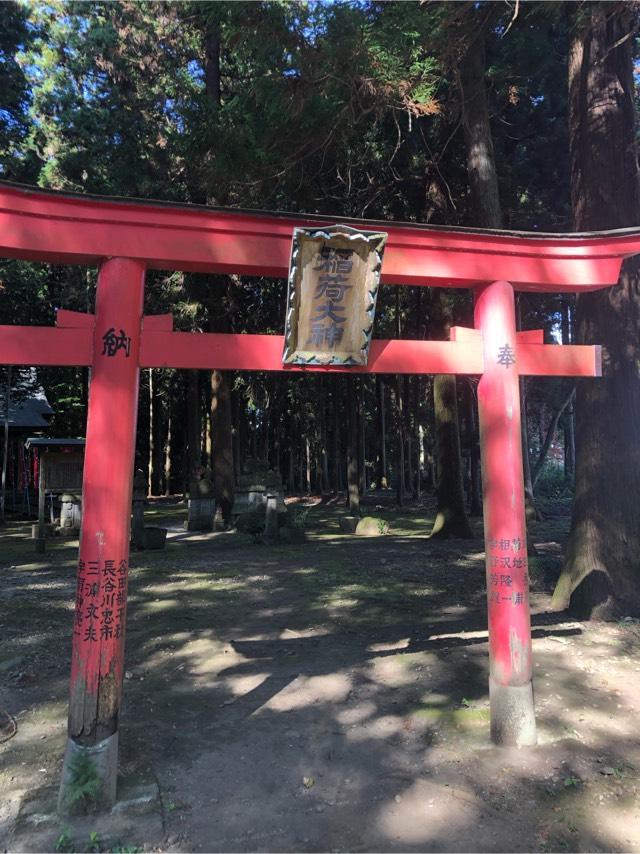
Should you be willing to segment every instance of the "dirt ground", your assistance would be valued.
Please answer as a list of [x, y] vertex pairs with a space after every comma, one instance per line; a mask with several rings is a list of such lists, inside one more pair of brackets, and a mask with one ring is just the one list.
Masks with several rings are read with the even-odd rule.
[[392, 523], [389, 536], [360, 538], [338, 532], [339, 508], [318, 505], [310, 511], [307, 544], [259, 546], [244, 534], [181, 534], [183, 507], [151, 506], [147, 514], [172, 530], [166, 551], [132, 553], [126, 660], [125, 699], [120, 720], [122, 799], [112, 816], [70, 821], [56, 818], [55, 802], [64, 744], [77, 541], [56, 541], [43, 557], [35, 555], [24, 524], [14, 524], [2, 532], [0, 558], [0, 736], [11, 734], [6, 712], [17, 722], [17, 734], [0, 744], [0, 849], [15, 851], [640, 851], [640, 734], [637, 724], [640, 625], [632, 620], [590, 626], [547, 611], [567, 526], [566, 511], [531, 528], [541, 555], [531, 559], [536, 708], [539, 727], [539, 746], [517, 751], [489, 744], [487, 639], [482, 538], [444, 543], [427, 539], [431, 507], [379, 512]]

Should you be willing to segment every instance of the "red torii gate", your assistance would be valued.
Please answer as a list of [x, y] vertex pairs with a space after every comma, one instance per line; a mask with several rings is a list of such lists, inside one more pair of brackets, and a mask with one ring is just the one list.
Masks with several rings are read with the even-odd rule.
[[476, 329], [454, 328], [451, 342], [373, 340], [367, 367], [282, 367], [282, 336], [174, 333], [171, 315], [142, 317], [146, 268], [287, 277], [293, 228], [330, 224], [325, 217], [213, 209], [55, 193], [0, 182], [0, 257], [99, 267], [95, 315], [58, 310], [55, 328], [0, 326], [0, 364], [92, 366], [83, 489], [83, 514], [74, 623], [68, 733], [60, 801], [63, 811], [78, 756], [90, 757], [101, 785], [96, 801], [106, 807], [115, 801], [119, 714], [122, 684], [132, 485], [139, 369], [159, 367], [275, 371], [333, 371], [360, 373], [480, 374], [479, 397], [489, 629], [491, 732], [495, 743], [534, 744], [535, 738], [519, 393], [519, 375], [600, 376], [600, 347], [543, 345], [542, 331], [515, 332], [514, 290], [586, 292], [616, 284], [623, 258], [640, 251], [640, 231], [633, 229], [595, 234], [530, 234], [342, 220], [388, 233], [381, 281], [388, 284], [474, 288]]

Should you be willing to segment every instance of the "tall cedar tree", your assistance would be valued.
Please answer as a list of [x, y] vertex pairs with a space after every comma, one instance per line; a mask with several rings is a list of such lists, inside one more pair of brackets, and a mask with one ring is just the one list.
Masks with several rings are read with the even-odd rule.
[[[234, 496], [234, 477], [231, 398], [228, 372], [214, 370], [211, 375], [211, 422], [212, 464], [216, 506], [216, 517], [226, 527], [230, 525]], [[205, 88], [215, 118], [220, 105], [221, 93], [220, 70], [220, 29], [216, 20], [209, 20], [205, 36]], [[229, 303], [226, 298], [228, 290], [232, 285], [227, 277], [215, 276], [212, 281], [208, 298], [209, 328], [212, 332], [229, 332]], [[208, 202], [219, 202], [218, 198], [209, 195]]]
[[[571, 528], [564, 568], [554, 593], [553, 607], [561, 610], [571, 603], [582, 617], [610, 617], [616, 614], [640, 614], [640, 513], [640, 443], [637, 436], [640, 419], [640, 262], [636, 259], [625, 262], [617, 287], [579, 296], [576, 311], [577, 336], [580, 343], [603, 343], [603, 379], [578, 381], [576, 404], [576, 489]], [[569, 124], [574, 228], [581, 231], [637, 226], [640, 216], [632, 53], [635, 9], [628, 3], [595, 3], [571, 7], [574, 25], [569, 52]]]
[[[465, 141], [470, 199], [474, 226], [500, 229], [502, 222], [496, 167], [485, 83], [486, 62], [484, 29], [488, 22], [486, 9], [467, 10], [461, 29], [457, 34], [462, 54], [459, 77], [462, 123]], [[445, 375], [436, 377], [434, 385], [435, 433], [436, 442], [438, 510], [431, 536], [449, 536], [470, 537], [471, 533], [465, 509], [463, 489], [456, 382], [455, 376]], [[438, 290], [434, 295], [432, 310], [439, 319], [438, 330], [446, 338], [452, 321], [449, 297]]]

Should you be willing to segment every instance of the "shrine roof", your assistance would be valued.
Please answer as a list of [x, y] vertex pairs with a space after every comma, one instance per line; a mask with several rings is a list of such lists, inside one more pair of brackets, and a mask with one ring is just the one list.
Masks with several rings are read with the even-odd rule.
[[0, 180], [0, 256], [64, 264], [97, 264], [105, 258], [117, 256], [141, 259], [155, 269], [277, 277], [287, 276], [293, 229], [342, 223], [361, 230], [383, 230], [389, 234], [382, 271], [382, 283], [452, 287], [471, 287], [497, 279], [506, 279], [521, 291], [569, 291], [596, 290], [616, 283], [622, 259], [640, 252], [640, 226], [600, 232], [576, 233], [500, 230], [324, 216], [299, 212], [272, 212], [44, 190]]
[[26, 448], [35, 447], [69, 447], [84, 446], [87, 441], [83, 438], [59, 438], [37, 437], [29, 437], [25, 444]]

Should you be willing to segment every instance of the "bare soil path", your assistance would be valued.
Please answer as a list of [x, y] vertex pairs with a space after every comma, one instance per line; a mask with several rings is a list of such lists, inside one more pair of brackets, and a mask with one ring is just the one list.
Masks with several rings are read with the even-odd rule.
[[[0, 851], [62, 850], [281, 851], [640, 851], [640, 736], [637, 725], [640, 626], [631, 620], [590, 626], [547, 611], [566, 528], [566, 516], [535, 524], [531, 533], [542, 554], [531, 565], [538, 747], [520, 751], [493, 748], [488, 739], [487, 646], [482, 540], [430, 542], [428, 508], [383, 513], [393, 526], [390, 536], [358, 538], [338, 533], [337, 510], [322, 506], [312, 509], [307, 544], [258, 546], [241, 534], [180, 535], [181, 509], [159, 506], [148, 511], [176, 531], [165, 552], [132, 554], [124, 709], [121, 718], [121, 764], [125, 782], [160, 794], [148, 804], [144, 797], [107, 817], [71, 822], [56, 819], [54, 806], [65, 736], [76, 543], [55, 542], [44, 557], [35, 555], [22, 524], [3, 530], [0, 557], [0, 705], [17, 723], [17, 734], [0, 744]], [[0, 710], [0, 738], [10, 727]]]

